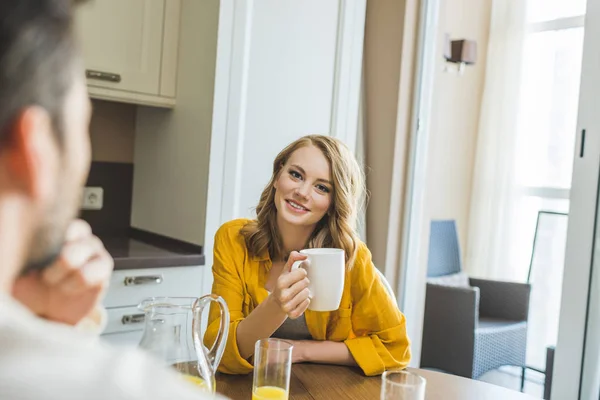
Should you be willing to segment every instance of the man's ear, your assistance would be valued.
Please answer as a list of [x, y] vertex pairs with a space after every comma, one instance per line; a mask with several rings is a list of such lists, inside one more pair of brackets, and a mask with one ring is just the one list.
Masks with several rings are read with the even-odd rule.
[[14, 120], [12, 125], [9, 129], [9, 138], [6, 150], [9, 172], [16, 187], [26, 195], [34, 199], [47, 195], [54, 185], [51, 178], [53, 172], [56, 168], [56, 145], [53, 138], [52, 122], [49, 113], [43, 108], [36, 106], [32, 106], [23, 110]]

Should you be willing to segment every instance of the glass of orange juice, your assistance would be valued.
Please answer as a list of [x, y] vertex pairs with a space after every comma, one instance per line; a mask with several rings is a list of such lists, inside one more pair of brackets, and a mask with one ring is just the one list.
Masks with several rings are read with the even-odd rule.
[[290, 379], [292, 362], [292, 355], [293, 345], [289, 342], [277, 339], [265, 339], [256, 341], [254, 359], [253, 392], [252, 400], [288, 400]]

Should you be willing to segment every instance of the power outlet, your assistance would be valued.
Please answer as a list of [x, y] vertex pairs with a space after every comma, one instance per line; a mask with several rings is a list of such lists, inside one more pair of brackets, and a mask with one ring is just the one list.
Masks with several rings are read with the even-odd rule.
[[85, 187], [83, 193], [82, 205], [82, 209], [87, 210], [101, 210], [103, 206], [103, 187]]

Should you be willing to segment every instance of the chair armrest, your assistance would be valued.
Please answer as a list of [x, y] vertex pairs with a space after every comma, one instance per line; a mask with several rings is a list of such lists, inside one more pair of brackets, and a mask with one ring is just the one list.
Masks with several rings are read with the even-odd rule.
[[466, 377], [472, 377], [475, 332], [478, 316], [479, 288], [466, 288], [445, 286], [427, 283], [427, 287], [425, 308], [421, 357], [421, 366], [438, 368], [450, 373]]
[[498, 281], [470, 278], [470, 285], [480, 289], [480, 302], [479, 309], [480, 317], [495, 318], [517, 321], [526, 321], [528, 317], [530, 292], [531, 288], [531, 284]]

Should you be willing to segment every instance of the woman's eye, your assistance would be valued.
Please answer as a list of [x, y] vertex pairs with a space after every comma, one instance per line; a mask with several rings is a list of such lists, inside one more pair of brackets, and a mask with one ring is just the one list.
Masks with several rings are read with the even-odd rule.
[[318, 190], [324, 193], [330, 193], [330, 189], [327, 186], [323, 185], [317, 185], [317, 190]]
[[300, 173], [294, 170], [290, 170], [289, 172], [290, 176], [291, 176], [296, 179], [301, 179], [302, 177]]

